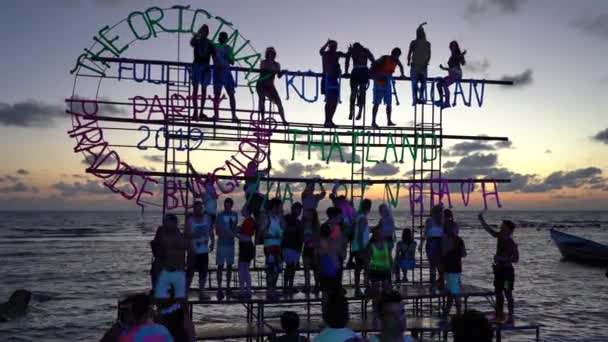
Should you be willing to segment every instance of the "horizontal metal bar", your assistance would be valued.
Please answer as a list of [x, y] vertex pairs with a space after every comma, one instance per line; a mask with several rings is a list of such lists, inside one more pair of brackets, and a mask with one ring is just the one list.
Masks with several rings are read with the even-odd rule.
[[[193, 63], [171, 61], [155, 60], [124, 58], [118, 58], [100, 57], [98, 58], [93, 58], [92, 61], [100, 61], [110, 63], [129, 63], [142, 64], [159, 65], [190, 67]], [[514, 85], [514, 81], [475, 79], [461, 79], [460, 83], [482, 83], [494, 85], [506, 85], [504, 86]], [[284, 74], [292, 76], [299, 76], [322, 77], [322, 73], [309, 71], [305, 72], [299, 71], [293, 71], [285, 70]], [[231, 67], [231, 70], [258, 73], [263, 72], [259, 69], [255, 68]], [[400, 81], [410, 81], [411, 77], [394, 77], [393, 79]], [[341, 78], [349, 79], [351, 75], [342, 75]], [[428, 79], [432, 79], [434, 77], [428, 77]]]
[[[118, 170], [96, 169], [87, 168], [85, 172], [98, 174], [133, 175], [162, 176], [180, 178], [196, 177], [205, 179], [211, 175], [189, 173], [169, 172], [134, 170]], [[368, 185], [379, 184], [390, 184], [401, 183], [406, 184], [415, 183], [441, 183], [435, 179], [433, 182], [429, 179], [416, 180], [410, 179], [384, 179], [380, 180], [372, 179], [367, 179], [363, 181]], [[293, 183], [306, 183], [316, 178], [288, 177], [261, 177], [260, 181], [267, 181]], [[445, 179], [449, 183], [465, 183], [469, 182], [476, 183], [486, 183], [490, 182], [503, 183], [510, 183], [510, 179]], [[218, 179], [230, 180], [232, 179], [245, 180], [250, 178], [242, 176], [214, 175]], [[338, 180], [342, 184], [359, 184], [362, 182], [349, 179]], [[321, 179], [315, 181], [327, 184], [331, 184], [335, 183], [336, 179]]]

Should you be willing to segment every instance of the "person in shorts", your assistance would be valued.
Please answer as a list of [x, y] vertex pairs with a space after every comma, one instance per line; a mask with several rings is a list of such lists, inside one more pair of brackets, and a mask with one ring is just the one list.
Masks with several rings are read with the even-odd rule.
[[213, 76], [214, 102], [214, 115], [213, 119], [216, 120], [219, 118], [219, 105], [222, 88], [225, 89], [228, 96], [233, 122], [238, 122], [239, 120], [236, 114], [236, 108], [235, 89], [236, 85], [232, 75], [230, 67], [235, 63], [233, 48], [228, 43], [228, 34], [225, 32], [221, 32], [218, 37], [218, 45], [216, 46], [214, 63]]
[[363, 295], [360, 284], [361, 282], [361, 272], [366, 270], [367, 264], [367, 257], [366, 253], [370, 238], [370, 231], [368, 219], [368, 216], [371, 210], [371, 200], [365, 198], [361, 203], [359, 212], [356, 219], [353, 241], [351, 247], [351, 251], [353, 256], [354, 266], [354, 276], [355, 296], [359, 297]]
[[283, 203], [281, 199], [277, 198], [272, 198], [268, 205], [268, 212], [262, 224], [264, 240], [264, 251], [266, 259], [267, 285], [267, 295], [269, 299], [278, 299], [278, 294], [276, 287], [278, 277], [282, 270], [282, 255], [281, 244], [284, 230], [286, 226], [283, 214]]
[[339, 80], [342, 74], [339, 59], [348, 57], [345, 53], [338, 51], [338, 44], [335, 40], [328, 40], [321, 48], [319, 52], [322, 57], [322, 66], [323, 74], [321, 82], [321, 93], [325, 95], [325, 121], [324, 126], [331, 128], [337, 126], [333, 123], [333, 119], [340, 97], [340, 84]]
[[[216, 53], [214, 44], [208, 39], [209, 31], [209, 26], [204, 23], [190, 41], [190, 44], [193, 49], [194, 58], [192, 66], [190, 70], [191, 79], [193, 87], [193, 92], [192, 96], [194, 109], [194, 114], [192, 119], [195, 121], [208, 118], [204, 113], [204, 106], [207, 95], [207, 87], [211, 82], [211, 69], [210, 62], [212, 57], [214, 58]], [[200, 104], [200, 111], [199, 113], [198, 100], [198, 93], [199, 85], [201, 89]]]
[[374, 78], [373, 93], [372, 126], [378, 128], [376, 120], [377, 114], [379, 107], [382, 102], [386, 105], [387, 125], [390, 126], [395, 126], [391, 119], [392, 111], [392, 106], [393, 84], [392, 75], [398, 65], [401, 72], [401, 76], [404, 77], [404, 70], [399, 58], [401, 55], [401, 50], [398, 48], [394, 48], [390, 53], [392, 54], [383, 56], [373, 63], [371, 73], [373, 80]]
[[368, 61], [373, 64], [374, 60], [374, 57], [370, 51], [358, 42], [356, 42], [348, 49], [345, 68], [345, 74], [348, 74], [350, 60], [352, 59], [353, 63], [353, 68], [350, 77], [350, 86], [351, 92], [350, 97], [349, 120], [353, 119], [355, 108], [355, 102], [359, 109], [358, 114], [355, 120], [360, 120], [366, 103], [366, 92], [369, 85], [370, 73], [368, 65]]
[[500, 231], [494, 231], [486, 222], [481, 212], [478, 217], [483, 228], [493, 237], [497, 239], [497, 244], [496, 253], [494, 257], [493, 272], [494, 270], [494, 285], [496, 297], [496, 320], [500, 322], [505, 321], [503, 309], [504, 307], [504, 296], [507, 299], [508, 311], [507, 323], [512, 323], [514, 315], [514, 304], [513, 293], [515, 277], [513, 263], [517, 263], [519, 259], [518, 245], [513, 240], [513, 232], [515, 228], [515, 224], [509, 220], [503, 220]]
[[451, 106], [450, 101], [450, 93], [449, 86], [454, 83], [460, 81], [462, 78], [462, 72], [461, 65], [465, 65], [465, 55], [467, 51], [465, 50], [461, 52], [461, 50], [457, 41], [452, 41], [449, 46], [451, 53], [451, 55], [448, 61], [448, 67], [446, 67], [441, 64], [439, 68], [448, 72], [448, 76], [439, 79], [437, 83], [437, 89], [441, 99], [435, 103], [435, 104], [443, 109]]
[[452, 304], [455, 300], [457, 314], [461, 314], [461, 307], [460, 288], [462, 268], [462, 258], [466, 257], [466, 250], [464, 242], [456, 233], [454, 224], [449, 224], [444, 227], [445, 234], [442, 240], [442, 259], [443, 269], [445, 273], [447, 292], [448, 290], [447, 302], [444, 316], [448, 316], [450, 312]]
[[368, 272], [369, 282], [371, 287], [373, 297], [380, 293], [380, 290], [387, 291], [391, 289], [391, 278], [392, 260], [389, 243], [383, 238], [380, 226], [373, 229], [372, 240], [367, 248], [368, 260]]
[[285, 216], [285, 221], [286, 225], [282, 240], [282, 246], [283, 258], [286, 265], [284, 275], [284, 291], [287, 293], [294, 293], [293, 285], [296, 269], [299, 263], [300, 255], [302, 248], [304, 238], [303, 233], [303, 227], [300, 218], [302, 211], [302, 205], [298, 202], [294, 202], [291, 207], [291, 212]]
[[411, 230], [407, 228], [402, 230], [402, 239], [397, 243], [396, 248], [395, 266], [396, 276], [396, 282], [401, 281], [400, 277], [402, 272], [404, 282], [408, 282], [407, 273], [415, 268], [416, 262], [415, 264], [416, 241], [413, 239]]
[[284, 113], [284, 110], [281, 99], [274, 84], [275, 76], [282, 77], [280, 64], [276, 60], [276, 50], [272, 47], [268, 47], [265, 52], [265, 59], [260, 64], [260, 76], [256, 83], [256, 91], [258, 95], [258, 107], [263, 117], [265, 113], [265, 103], [267, 98], [271, 103], [276, 104], [279, 115], [282, 120], [283, 124], [287, 124]]
[[163, 224], [163, 228], [159, 230], [158, 239], [161, 258], [161, 270], [158, 276], [156, 284], [154, 288], [154, 298], [159, 301], [169, 300], [171, 297], [170, 291], [173, 290], [173, 297], [182, 301], [186, 300], [186, 276], [185, 272], [186, 262], [186, 252], [188, 248], [188, 239], [182, 235], [178, 227], [178, 220], [176, 215], [172, 214], [168, 214], [164, 216]]
[[209, 253], [213, 251], [215, 237], [213, 231], [213, 224], [210, 215], [206, 214], [203, 208], [203, 203], [197, 200], [193, 205], [193, 213], [188, 219], [186, 223], [185, 236], [190, 242], [190, 249], [188, 255], [187, 287], [189, 290], [195, 272], [198, 272], [199, 288], [199, 299], [206, 300], [210, 298], [204, 292], [207, 279], [209, 260]]
[[304, 292], [308, 293], [311, 289], [311, 276], [310, 274], [312, 270], [314, 281], [314, 285], [313, 292], [317, 293], [320, 289], [318, 275], [318, 252], [320, 235], [320, 225], [316, 209], [307, 209], [303, 214], [302, 218], [303, 232], [303, 246], [302, 259], [304, 271]]
[[216, 254], [217, 276], [218, 291], [217, 296], [220, 300], [224, 298], [224, 295], [222, 285], [222, 276], [225, 266], [226, 268], [226, 286], [227, 294], [230, 295], [231, 291], [232, 268], [233, 268], [235, 256], [235, 245], [234, 241], [237, 236], [238, 214], [232, 210], [234, 203], [231, 197], [224, 200], [224, 210], [216, 217], [215, 229], [217, 237], [217, 250]]

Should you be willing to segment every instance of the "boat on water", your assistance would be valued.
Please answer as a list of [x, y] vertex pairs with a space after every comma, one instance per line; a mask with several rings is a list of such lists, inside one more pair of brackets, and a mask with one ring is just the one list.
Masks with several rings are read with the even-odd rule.
[[608, 246], [583, 238], [570, 234], [559, 231], [554, 228], [550, 230], [551, 237], [557, 246], [564, 258], [570, 260], [592, 264], [603, 265], [608, 265]]

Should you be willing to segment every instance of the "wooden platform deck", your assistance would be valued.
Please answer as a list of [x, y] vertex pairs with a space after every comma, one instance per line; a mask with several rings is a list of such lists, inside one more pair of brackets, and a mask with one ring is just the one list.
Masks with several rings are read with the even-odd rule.
[[[238, 339], [250, 340], [259, 339], [274, 335], [280, 335], [282, 330], [278, 319], [268, 319], [265, 325], [259, 326], [253, 323], [209, 323], [195, 322], [197, 340], [215, 340]], [[420, 341], [424, 340], [424, 333], [436, 333], [441, 340], [447, 341], [449, 334], [449, 320], [435, 317], [408, 317], [407, 322], [406, 329], [410, 334], [417, 335]], [[503, 332], [514, 331], [522, 331], [527, 330], [535, 333], [535, 340], [539, 341], [539, 335], [540, 325], [517, 320], [511, 325], [493, 325], [498, 339], [502, 337]], [[348, 325], [353, 330], [365, 335], [379, 332], [380, 328], [378, 324], [372, 320], [352, 319]], [[319, 319], [313, 319], [300, 321], [300, 333], [306, 335], [314, 335], [319, 333], [324, 327], [323, 322]]]

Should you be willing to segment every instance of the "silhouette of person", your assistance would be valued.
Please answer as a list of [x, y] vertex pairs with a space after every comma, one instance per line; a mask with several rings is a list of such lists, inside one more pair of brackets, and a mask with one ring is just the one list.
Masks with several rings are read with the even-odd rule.
[[214, 62], [213, 82], [214, 88], [214, 120], [219, 119], [219, 105], [222, 88], [224, 88], [228, 95], [233, 122], [239, 122], [236, 113], [235, 86], [236, 85], [231, 73], [230, 66], [234, 64], [234, 54], [231, 46], [227, 44], [228, 38], [228, 34], [225, 32], [221, 32], [218, 37], [218, 44], [216, 47], [216, 52]]
[[325, 127], [337, 127], [333, 122], [333, 117], [335, 113], [338, 103], [340, 91], [339, 78], [341, 75], [341, 70], [339, 62], [339, 58], [346, 58], [348, 55], [337, 50], [338, 46], [336, 41], [328, 39], [328, 41], [320, 48], [320, 54], [322, 57], [322, 62], [323, 76], [321, 82], [321, 91], [325, 96]]
[[261, 73], [256, 85], [256, 89], [259, 100], [259, 108], [260, 112], [264, 117], [265, 109], [265, 99], [267, 98], [278, 107], [279, 114], [284, 124], [287, 124], [284, 114], [283, 106], [274, 83], [275, 75], [278, 75], [279, 78], [283, 76], [280, 70], [280, 64], [275, 61], [276, 55], [276, 50], [272, 47], [268, 47], [265, 52], [265, 58], [260, 65]]
[[199, 117], [199, 113], [197, 105], [198, 93], [198, 88], [200, 84], [201, 90], [200, 115], [201, 120], [209, 118], [204, 114], [203, 110], [206, 97], [207, 87], [211, 82], [211, 73], [210, 60], [213, 55], [215, 63], [215, 47], [211, 41], [207, 38], [209, 34], [209, 28], [206, 24], [201, 26], [197, 33], [191, 39], [190, 44], [193, 49], [194, 58], [191, 73], [191, 77], [193, 85], [193, 92], [192, 96], [194, 109], [193, 121], [198, 121]]
[[372, 126], [376, 128], [380, 127], [376, 124], [376, 118], [379, 106], [383, 101], [386, 106], [387, 122], [388, 126], [396, 126], [391, 120], [392, 108], [392, 76], [397, 66], [399, 66], [402, 78], [404, 75], [404, 69], [402, 64], [399, 59], [401, 55], [401, 49], [397, 47], [392, 50], [390, 55], [384, 55], [373, 63], [371, 72], [374, 79], [373, 98]]
[[462, 79], [462, 71], [461, 66], [466, 64], [465, 58], [466, 50], [461, 52], [459, 45], [456, 40], [449, 43], [451, 55], [448, 61], [448, 66], [447, 68], [440, 63], [440, 69], [448, 71], [448, 76], [439, 79], [437, 83], [437, 87], [441, 100], [435, 103], [442, 108], [446, 108], [450, 107], [450, 95], [449, 86], [454, 83]]
[[427, 24], [426, 22], [419, 25], [416, 31], [416, 40], [412, 40], [410, 43], [407, 59], [407, 65], [410, 66], [410, 73], [412, 92], [412, 105], [416, 105], [418, 103], [425, 103], [425, 98], [427, 74], [427, 69], [431, 56], [431, 44], [426, 39], [426, 35], [423, 26]]
[[352, 120], [354, 114], [355, 100], [359, 109], [356, 120], [360, 120], [366, 101], [366, 91], [369, 84], [370, 74], [368, 66], [368, 59], [372, 64], [374, 61], [374, 57], [370, 51], [358, 42], [356, 42], [348, 49], [345, 68], [345, 74], [348, 74], [350, 59], [353, 59], [353, 68], [350, 77], [350, 86], [351, 90], [350, 99], [349, 120]]

